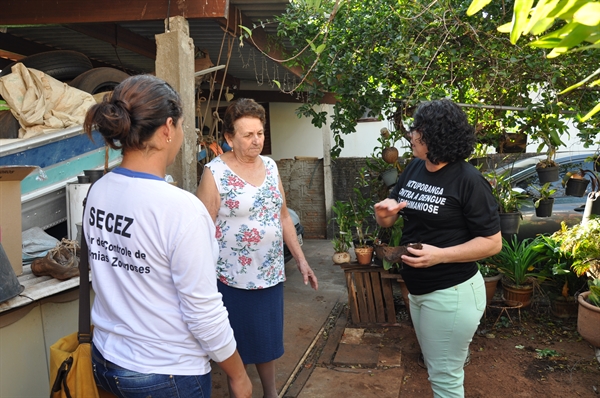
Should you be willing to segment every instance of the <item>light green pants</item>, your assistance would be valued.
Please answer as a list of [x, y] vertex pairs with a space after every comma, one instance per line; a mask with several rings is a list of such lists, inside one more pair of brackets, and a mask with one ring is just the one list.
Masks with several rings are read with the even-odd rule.
[[485, 309], [486, 301], [485, 287], [483, 278], [479, 272], [475, 276], [459, 285], [449, 288], [422, 295], [409, 295], [411, 317], [424, 358], [435, 398], [464, 397], [464, 363], [467, 356], [470, 343]]

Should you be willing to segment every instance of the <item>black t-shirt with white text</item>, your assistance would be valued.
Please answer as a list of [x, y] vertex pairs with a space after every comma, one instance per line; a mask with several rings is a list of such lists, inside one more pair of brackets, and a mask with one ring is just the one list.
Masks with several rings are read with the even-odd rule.
[[[442, 248], [449, 247], [464, 243], [478, 236], [484, 237], [493, 235], [500, 231], [500, 226], [497, 203], [492, 195], [490, 184], [475, 167], [464, 161], [450, 163], [435, 172], [429, 172], [425, 166], [425, 160], [413, 159], [401, 175], [390, 196], [393, 200], [408, 202], [408, 206], [403, 210], [404, 224], [401, 244], [416, 243], [427, 244]], [[471, 278], [478, 270], [475, 261], [465, 263], [443, 263], [425, 268], [414, 268], [404, 264], [401, 273], [411, 294], [419, 295], [454, 286]]]

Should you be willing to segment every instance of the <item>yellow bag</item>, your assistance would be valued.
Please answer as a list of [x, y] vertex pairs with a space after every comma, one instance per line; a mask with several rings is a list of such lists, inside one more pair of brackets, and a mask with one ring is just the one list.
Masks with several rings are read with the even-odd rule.
[[60, 339], [50, 347], [50, 375], [53, 377], [51, 391], [51, 398], [99, 398], [100, 396], [94, 379], [92, 366], [91, 353], [91, 343], [79, 343], [77, 331]]
[[[61, 338], [50, 347], [50, 398], [105, 398], [114, 397], [114, 395], [103, 390], [97, 388], [94, 377], [91, 354], [91, 345], [93, 328], [90, 321], [90, 292], [88, 247], [84, 233], [82, 231], [81, 259], [79, 263], [80, 278], [79, 289], [79, 324], [78, 331]], [[84, 198], [84, 209], [86, 200]]]

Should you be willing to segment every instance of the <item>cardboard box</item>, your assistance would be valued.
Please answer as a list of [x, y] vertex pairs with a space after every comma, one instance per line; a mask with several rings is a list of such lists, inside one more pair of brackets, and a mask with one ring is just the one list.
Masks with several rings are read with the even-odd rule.
[[17, 276], [23, 274], [22, 259], [22, 229], [21, 206], [21, 193], [20, 182], [38, 167], [32, 166], [0, 166], [0, 240], [9, 260], [11, 265]]

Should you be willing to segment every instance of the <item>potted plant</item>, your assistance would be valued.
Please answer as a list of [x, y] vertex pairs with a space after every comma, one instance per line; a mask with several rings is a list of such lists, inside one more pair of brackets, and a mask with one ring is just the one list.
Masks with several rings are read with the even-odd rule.
[[560, 318], [568, 318], [577, 316], [578, 303], [575, 294], [581, 291], [587, 286], [587, 281], [585, 277], [579, 276], [571, 269], [572, 260], [568, 253], [562, 253], [560, 247], [560, 242], [552, 236], [544, 235], [540, 235], [539, 242], [535, 249], [545, 255], [544, 267], [545, 267], [549, 276], [542, 286], [542, 291], [546, 294], [550, 301], [550, 309], [553, 315]]
[[498, 281], [501, 279], [502, 275], [498, 270], [495, 265], [491, 263], [486, 259], [477, 262], [478, 268], [484, 279], [486, 291], [486, 306], [490, 305], [497, 289]]
[[[591, 171], [582, 169], [577, 170], [579, 171], [570, 171], [565, 174], [562, 180], [562, 185], [566, 188], [565, 193], [566, 195], [580, 197], [584, 196], [585, 193], [590, 180], [586, 179], [585, 176], [586, 174], [590, 174], [595, 177]], [[593, 185], [593, 190], [597, 190], [596, 189]]]
[[530, 305], [533, 292], [534, 284], [545, 279], [544, 273], [536, 269], [536, 264], [544, 259], [545, 255], [535, 248], [539, 241], [540, 237], [525, 239], [519, 242], [515, 234], [510, 242], [503, 238], [503, 243], [501, 251], [497, 254], [491, 257], [489, 261], [503, 274], [501, 281], [504, 293], [504, 301], [512, 304], [521, 303], [523, 308]]
[[356, 234], [356, 239], [353, 240], [355, 253], [357, 258], [357, 262], [362, 265], [366, 265], [371, 263], [374, 248], [373, 247], [373, 241], [368, 234], [370, 220], [373, 219], [374, 209], [373, 211], [374, 202], [368, 197], [364, 197], [358, 188], [353, 188], [357, 199], [349, 201], [352, 211], [351, 225], [354, 227]]
[[522, 216], [519, 210], [522, 205], [528, 200], [528, 195], [521, 190], [513, 189], [510, 179], [510, 169], [508, 169], [500, 174], [493, 171], [485, 175], [492, 186], [492, 193], [498, 204], [498, 209], [500, 214], [501, 228], [502, 233], [506, 235], [514, 234], [518, 233], [518, 230]]
[[350, 203], [341, 201], [336, 201], [332, 207], [335, 216], [332, 220], [337, 224], [337, 233], [332, 241], [334, 249], [333, 262], [337, 264], [349, 263], [351, 259], [350, 257], [349, 250], [352, 242], [351, 235], [351, 225], [353, 214]]
[[498, 147], [496, 149], [497, 153], [525, 153], [527, 145], [527, 134], [523, 132], [527, 126], [525, 126], [518, 132], [505, 132], [500, 136], [499, 143]]
[[551, 182], [546, 182], [542, 187], [531, 184], [530, 187], [534, 189], [537, 193], [533, 201], [535, 209], [536, 216], [541, 217], [550, 217], [552, 214], [552, 210], [554, 202], [554, 198], [552, 196], [557, 190], [551, 187]]
[[582, 337], [596, 347], [600, 347], [600, 336], [598, 332], [600, 328], [600, 309], [597, 298], [598, 288], [600, 284], [600, 218], [593, 218], [581, 223], [568, 227], [563, 222], [560, 230], [550, 236], [557, 242], [558, 248], [562, 256], [570, 261], [572, 270], [579, 276], [588, 276], [590, 291], [582, 293], [578, 296], [578, 331]]
[[554, 182], [559, 180], [559, 165], [555, 160], [556, 152], [559, 147], [564, 145], [557, 131], [549, 126], [544, 127], [535, 132], [535, 136], [541, 139], [542, 141], [537, 150], [539, 152], [543, 149], [544, 145], [547, 149], [546, 153], [547, 157], [536, 164], [536, 171], [537, 171], [540, 183]]

